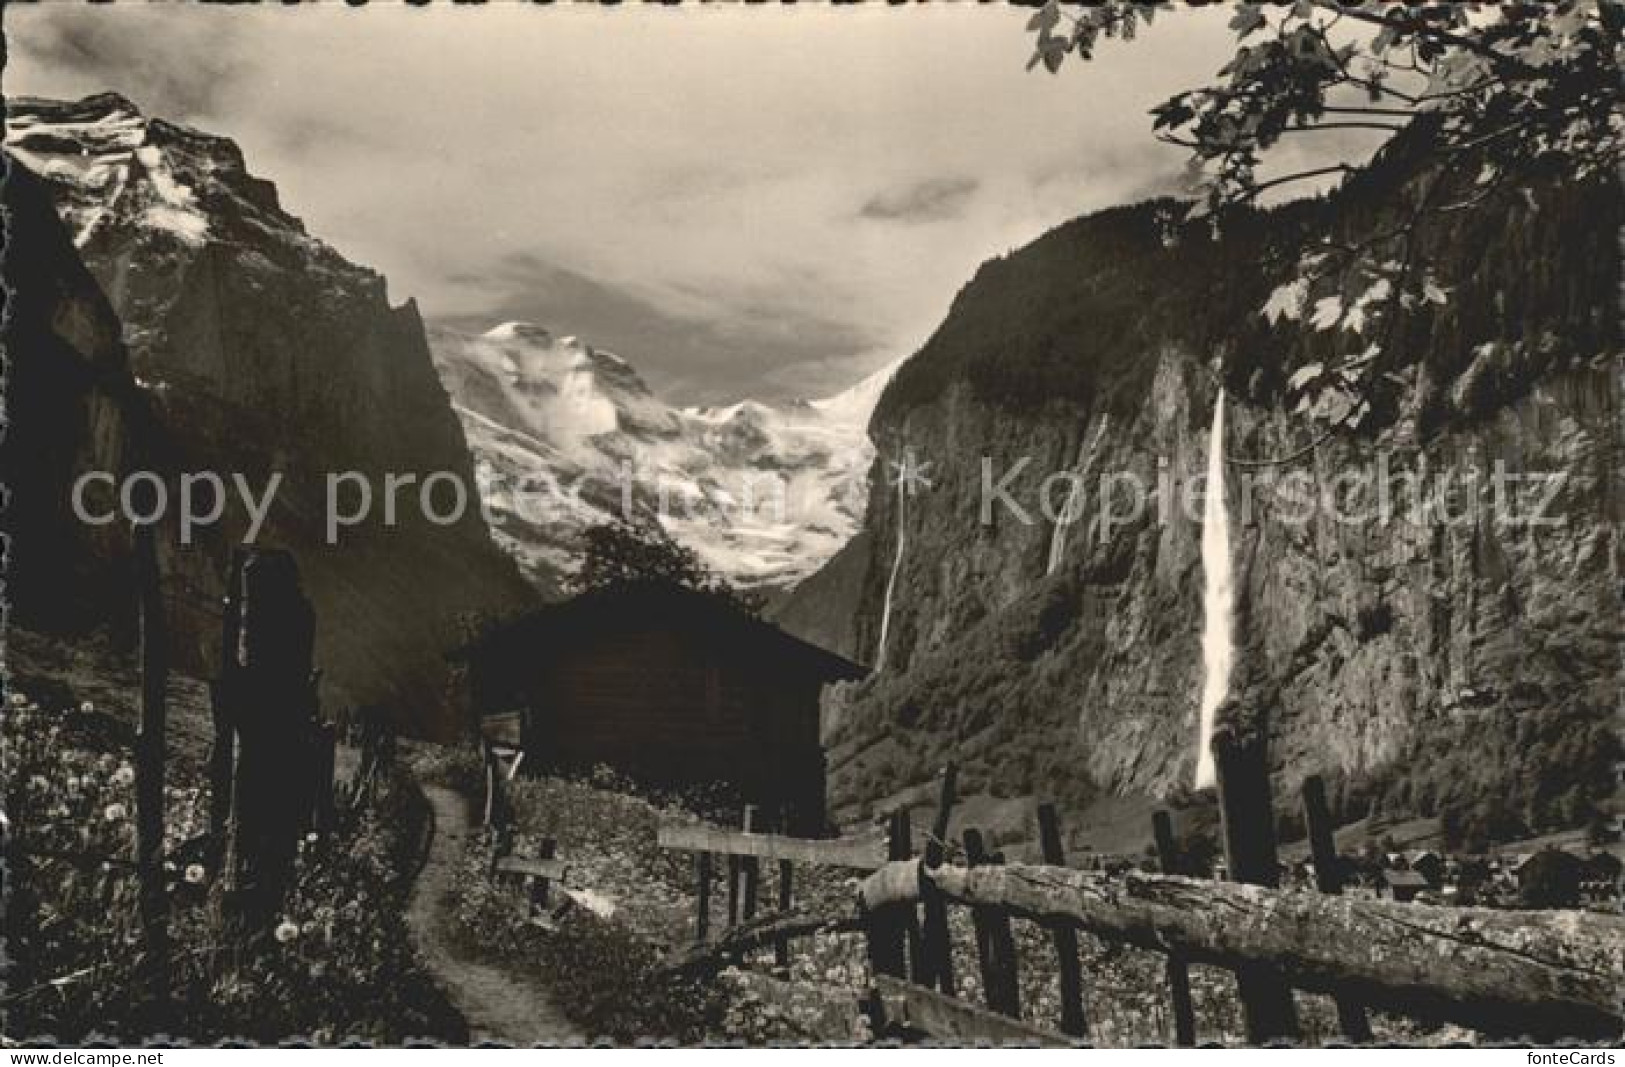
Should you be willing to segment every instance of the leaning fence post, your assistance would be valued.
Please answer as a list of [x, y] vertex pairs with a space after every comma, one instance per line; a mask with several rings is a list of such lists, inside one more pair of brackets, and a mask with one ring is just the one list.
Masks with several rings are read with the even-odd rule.
[[[1216, 772], [1227, 867], [1232, 881], [1274, 887], [1279, 877], [1269, 773], [1264, 745], [1259, 738], [1245, 744], [1234, 726], [1224, 725], [1214, 731], [1211, 746]], [[1239, 997], [1243, 1005], [1249, 1041], [1254, 1044], [1297, 1037], [1298, 1029], [1292, 991], [1276, 970], [1266, 965], [1250, 963], [1235, 968]]]
[[[950, 995], [954, 992], [951, 942], [948, 928], [946, 903], [929, 879], [922, 890], [922, 922], [921, 941], [922, 973], [916, 976], [921, 985], [933, 986]], [[955, 764], [950, 763], [944, 768], [934, 822], [924, 847], [923, 862], [928, 869], [940, 866], [945, 860], [945, 849], [956, 791], [957, 769]]]
[[[1176, 1046], [1193, 1047], [1196, 1039], [1194, 1010], [1191, 993], [1188, 965], [1182, 953], [1170, 950], [1166, 956], [1165, 972], [1170, 992]], [[1153, 816], [1154, 839], [1160, 867], [1164, 874], [1179, 874], [1171, 817], [1167, 811], [1156, 811]]]
[[169, 978], [169, 944], [163, 867], [165, 759], [166, 755], [167, 635], [154, 530], [149, 523], [134, 526], [134, 560], [137, 571], [141, 681], [141, 719], [135, 747], [136, 795], [136, 852], [142, 926], [152, 982], [149, 988], [164, 1012]]
[[488, 833], [493, 833], [496, 809], [497, 769], [495, 757], [490, 740], [481, 738], [482, 763], [484, 771], [485, 794], [482, 818], [482, 824]]
[[[1302, 787], [1303, 808], [1318, 892], [1335, 896], [1342, 891], [1342, 871], [1335, 844], [1332, 822], [1326, 799], [1323, 779], [1318, 775], [1311, 775], [1304, 780]], [[1368, 1044], [1374, 1040], [1365, 1008], [1358, 999], [1346, 993], [1339, 993], [1334, 998], [1342, 1030], [1349, 1040], [1358, 1044]]]
[[[976, 905], [972, 910], [987, 1005], [991, 1010], [1019, 1019], [1019, 985], [1013, 935], [1008, 914], [1000, 908]], [[967, 864], [972, 867], [992, 864], [999, 861], [988, 854], [980, 831], [967, 827], [963, 835]]]
[[[1085, 1009], [1081, 962], [1076, 929], [1068, 923], [1058, 922], [1050, 926], [1058, 961], [1061, 1016], [1060, 1027], [1062, 1032], [1070, 1036], [1081, 1037], [1088, 1034], [1087, 1014]], [[1065, 866], [1065, 857], [1057, 811], [1053, 803], [1043, 803], [1036, 808], [1042, 860], [1046, 865]]]

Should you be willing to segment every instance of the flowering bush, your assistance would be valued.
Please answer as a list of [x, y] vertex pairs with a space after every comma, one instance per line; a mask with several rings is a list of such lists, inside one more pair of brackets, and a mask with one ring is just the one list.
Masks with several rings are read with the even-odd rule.
[[138, 922], [134, 865], [134, 769], [118, 748], [124, 724], [90, 706], [47, 708], [14, 692], [0, 728], [8, 819], [6, 1037], [16, 1039], [48, 1036], [75, 1043], [98, 1033], [129, 1041], [160, 1032], [204, 1042], [237, 1036], [268, 1042], [300, 1036], [322, 1043], [351, 1039], [395, 1043], [418, 1035], [456, 1041], [467, 1032], [414, 960], [401, 917], [422, 811], [413, 812], [415, 792], [398, 780], [388, 784], [349, 829], [330, 837], [311, 835], [301, 844], [282, 916], [265, 936], [238, 934], [222, 923], [217, 873], [208, 867], [206, 793], [197, 780], [199, 761], [184, 756], [171, 761], [165, 808], [165, 869], [170, 956], [166, 972], [153, 975]]
[[412, 776], [419, 782], [444, 786], [468, 796], [479, 796], [483, 793], [485, 770], [480, 752], [469, 745], [445, 745], [425, 744], [412, 747], [407, 761]]

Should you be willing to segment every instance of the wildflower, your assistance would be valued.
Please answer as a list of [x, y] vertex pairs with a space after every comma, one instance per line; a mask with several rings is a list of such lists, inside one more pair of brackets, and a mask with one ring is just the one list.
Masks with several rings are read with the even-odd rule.
[[184, 876], [186, 882], [194, 885], [203, 883], [206, 876], [205, 868], [200, 864], [193, 863], [187, 866]]
[[27, 697], [23, 694], [19, 692], [13, 692], [10, 697], [10, 702], [13, 707], [21, 707], [27, 704]]
[[120, 786], [128, 786], [133, 784], [135, 780], [135, 772], [133, 768], [130, 764], [126, 763], [121, 765], [113, 775], [113, 781]]
[[274, 935], [278, 942], [287, 943], [299, 936], [300, 930], [298, 924], [285, 920], [275, 928]]
[[87, 700], [81, 703], [79, 710], [84, 714], [92, 714], [95, 710], [95, 706], [93, 702]]
[[104, 820], [111, 822], [121, 821], [127, 817], [127, 810], [123, 804], [117, 803], [111, 803], [104, 810]]
[[313, 831], [306, 833], [305, 841], [309, 843], [315, 843], [318, 839], [318, 834]]

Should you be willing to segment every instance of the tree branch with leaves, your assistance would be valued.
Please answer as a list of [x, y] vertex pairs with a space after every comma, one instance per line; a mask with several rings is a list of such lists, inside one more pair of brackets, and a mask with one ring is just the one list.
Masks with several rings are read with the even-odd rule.
[[[1427, 158], [1392, 209], [1399, 222], [1361, 235], [1325, 235], [1303, 251], [1297, 271], [1262, 310], [1273, 321], [1294, 320], [1343, 338], [1343, 356], [1298, 367], [1290, 382], [1300, 410], [1326, 426], [1359, 427], [1371, 412], [1371, 386], [1396, 370], [1392, 342], [1398, 320], [1408, 311], [1450, 299], [1422, 255], [1430, 227], [1453, 225], [1453, 215], [1504, 201], [1531, 205], [1531, 188], [1555, 175], [1574, 183], [1616, 174], [1625, 137], [1619, 57], [1625, 10], [1622, 0], [1559, 0], [1549, 3], [1464, 4], [1298, 0], [1288, 3], [1239, 3], [1229, 23], [1236, 49], [1209, 84], [1178, 93], [1151, 110], [1155, 136], [1189, 151], [1194, 195], [1185, 222], [1201, 220], [1220, 230], [1231, 214], [1309, 182], [1346, 179], [1360, 170], [1348, 159], [1279, 174], [1263, 173], [1271, 154], [1285, 138], [1353, 129], [1384, 136], [1376, 157], [1408, 139], [1425, 143]], [[1131, 41], [1156, 21], [1174, 17], [1175, 3], [1123, 1], [1071, 6], [1050, 0], [1028, 22], [1036, 44], [1031, 63], [1057, 73], [1070, 57], [1087, 61], [1108, 41]]]

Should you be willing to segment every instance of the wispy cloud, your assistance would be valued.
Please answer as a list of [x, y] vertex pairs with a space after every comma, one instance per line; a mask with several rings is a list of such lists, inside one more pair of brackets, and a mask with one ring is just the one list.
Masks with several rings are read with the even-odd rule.
[[959, 217], [982, 183], [976, 179], [966, 177], [929, 178], [902, 188], [884, 191], [870, 198], [859, 210], [860, 216], [873, 220], [909, 223], [935, 222]]
[[8, 8], [8, 91], [70, 96], [116, 88], [149, 110], [237, 138], [253, 171], [277, 183], [287, 206], [342, 252], [387, 274], [394, 298], [416, 297], [428, 318], [474, 325], [497, 317], [532, 318], [622, 352], [655, 383], [695, 401], [829, 391], [924, 342], [975, 267], [1077, 214], [1166, 187], [1183, 154], [1151, 138], [1147, 107], [1207, 77], [1224, 59], [1224, 12], [1180, 15], [1133, 45], [1114, 47], [1056, 77], [1023, 71], [1030, 45], [1019, 9], [941, 4], [919, 9], [616, 8], [516, 5], [401, 7], [38, 4]]
[[60, 9], [40, 5], [40, 10], [23, 14], [15, 7], [9, 14], [12, 43], [28, 64], [38, 64], [105, 89], [139, 97], [154, 112], [184, 123], [214, 114], [220, 93], [236, 79], [244, 78], [256, 58], [243, 39], [228, 23], [207, 17], [173, 22], [161, 39], [131, 33], [118, 19], [66, 17]]

